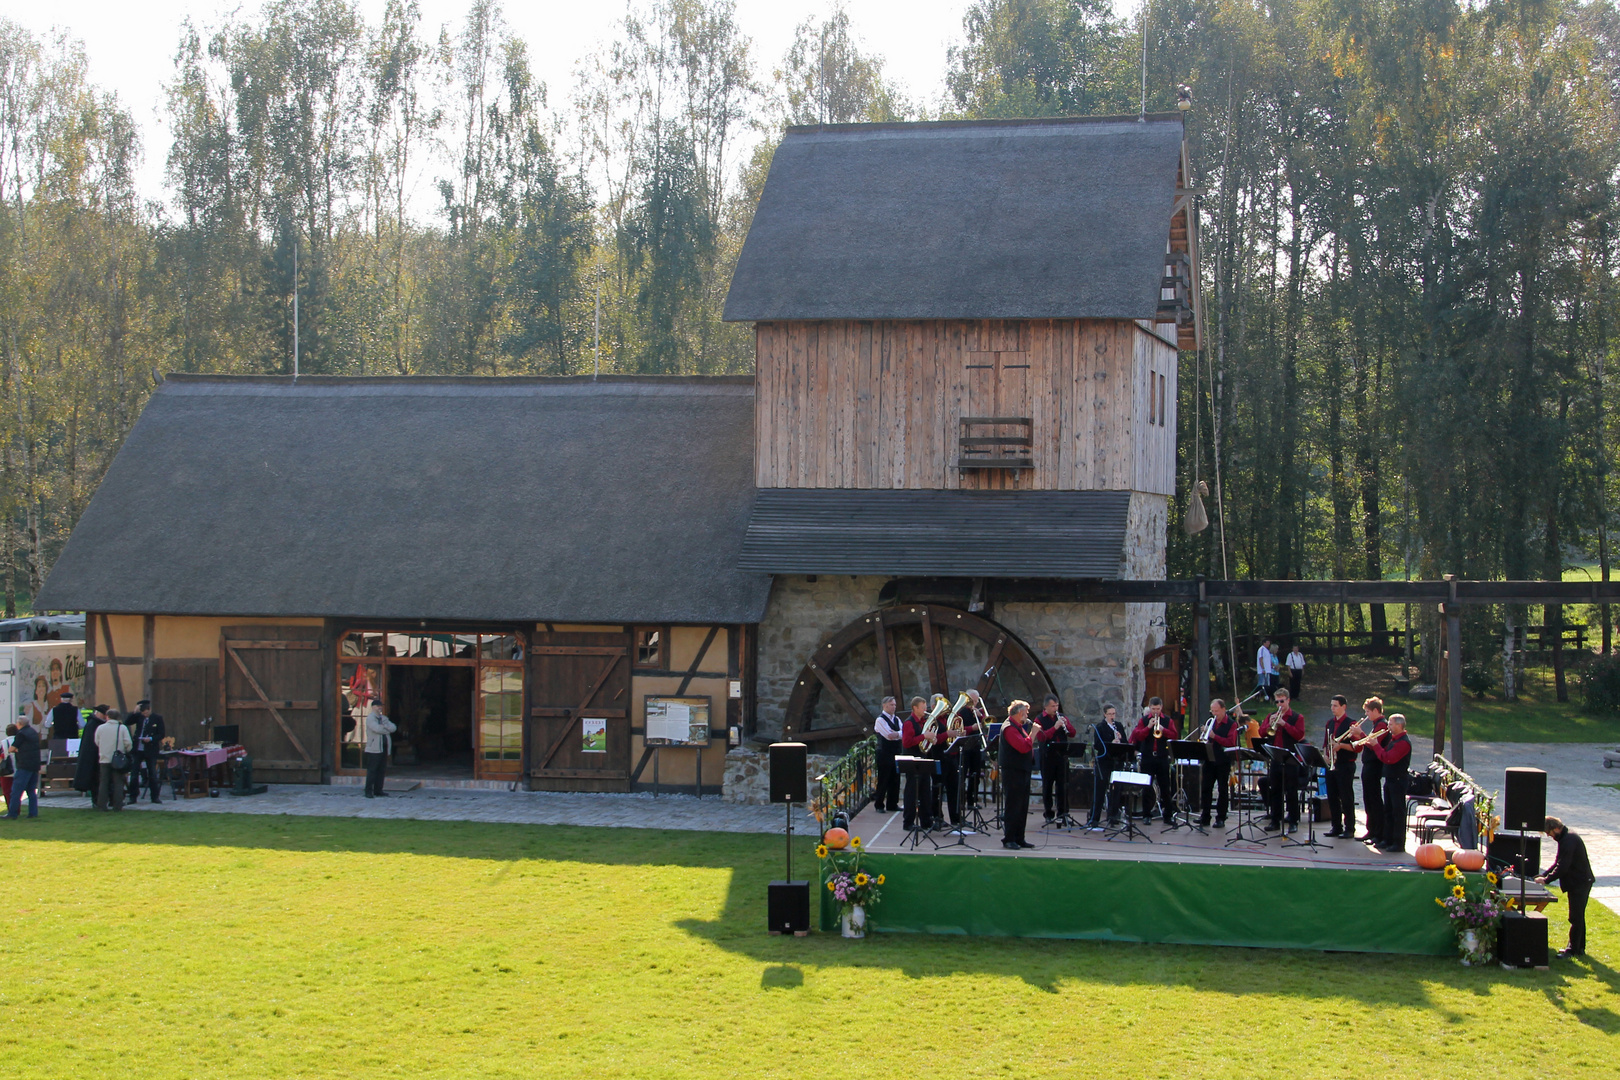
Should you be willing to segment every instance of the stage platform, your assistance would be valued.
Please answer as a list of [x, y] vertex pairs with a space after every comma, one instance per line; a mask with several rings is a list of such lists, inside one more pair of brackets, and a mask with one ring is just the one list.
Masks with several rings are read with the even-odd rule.
[[[1410, 855], [1385, 855], [1357, 842], [1317, 837], [1321, 849], [1288, 846], [1280, 839], [1225, 844], [1230, 834], [1210, 828], [1208, 836], [1184, 828], [1166, 832], [1161, 820], [1138, 824], [1146, 839], [1110, 839], [1084, 830], [1044, 828], [1038, 805], [1026, 832], [1033, 849], [1015, 852], [1002, 848], [1000, 833], [963, 837], [976, 851], [955, 844], [957, 837], [937, 832], [915, 849], [908, 844], [900, 815], [866, 809], [852, 822], [851, 833], [864, 839], [870, 872], [886, 874], [883, 898], [870, 914], [873, 931], [1064, 938], [1446, 955], [1455, 951], [1450, 924], [1436, 902], [1451, 886], [1440, 873], [1416, 868]], [[822, 888], [822, 929], [836, 929], [838, 909]], [[1305, 841], [1304, 825], [1290, 838]]]

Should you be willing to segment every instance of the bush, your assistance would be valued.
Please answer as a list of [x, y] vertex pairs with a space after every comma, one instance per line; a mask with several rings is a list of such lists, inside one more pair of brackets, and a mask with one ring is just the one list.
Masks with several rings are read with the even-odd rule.
[[1496, 686], [1495, 671], [1490, 664], [1465, 663], [1462, 678], [1462, 685], [1477, 698], [1482, 698]]
[[1620, 656], [1594, 656], [1580, 667], [1578, 676], [1584, 701], [1584, 710], [1590, 713], [1613, 716], [1620, 715]]

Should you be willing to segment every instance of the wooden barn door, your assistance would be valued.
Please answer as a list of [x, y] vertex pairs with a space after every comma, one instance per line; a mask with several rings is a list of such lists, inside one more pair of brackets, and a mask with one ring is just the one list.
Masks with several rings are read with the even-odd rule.
[[240, 726], [241, 740], [254, 760], [255, 769], [312, 774], [289, 779], [318, 781], [320, 772], [322, 657], [319, 627], [241, 626], [223, 628], [221, 638], [222, 689], [224, 722]]
[[[630, 746], [629, 713], [631, 679], [631, 635], [624, 631], [540, 631], [534, 634], [530, 652], [530, 719], [526, 741], [531, 785], [534, 789], [576, 791], [628, 791]], [[600, 750], [585, 748], [583, 720], [606, 720], [606, 739]]]
[[164, 716], [166, 733], [175, 739], [176, 746], [184, 746], [206, 739], [209, 734], [204, 724], [211, 718], [218, 723], [226, 723], [220, 710], [218, 661], [205, 659], [155, 659], [149, 694], [155, 714]]
[[997, 490], [1029, 486], [1029, 470], [1006, 465], [1010, 462], [1029, 463], [1033, 430], [1030, 379], [1031, 367], [1027, 327], [1019, 323], [1004, 324], [993, 322], [970, 326], [965, 357], [965, 398], [962, 409], [960, 461], [989, 460], [1003, 465], [963, 470], [961, 484], [963, 488]]

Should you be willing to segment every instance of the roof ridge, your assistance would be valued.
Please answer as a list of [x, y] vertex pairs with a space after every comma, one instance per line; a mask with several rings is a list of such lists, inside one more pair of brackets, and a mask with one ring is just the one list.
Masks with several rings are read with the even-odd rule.
[[617, 385], [671, 386], [676, 385], [754, 385], [754, 374], [722, 375], [655, 375], [633, 374], [549, 376], [386, 375], [382, 376], [283, 375], [174, 372], [164, 375], [164, 381], [188, 384], [295, 386], [475, 386], [490, 388], [506, 386]]
[[786, 134], [855, 133], [886, 131], [962, 130], [1114, 123], [1185, 123], [1184, 115], [1179, 112], [1162, 113], [980, 119], [921, 121], [903, 121], [827, 124], [789, 125]]

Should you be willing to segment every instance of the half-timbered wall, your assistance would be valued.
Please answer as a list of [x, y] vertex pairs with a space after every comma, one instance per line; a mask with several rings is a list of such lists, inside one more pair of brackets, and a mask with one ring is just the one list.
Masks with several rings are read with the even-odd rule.
[[[1129, 489], [1173, 494], [1177, 351], [1164, 338], [1128, 320], [925, 322], [840, 321], [757, 324], [756, 481], [758, 487], [1066, 490]], [[1032, 469], [959, 469], [963, 417], [1028, 418]], [[971, 431], [971, 435], [1019, 435], [1015, 425]]]

